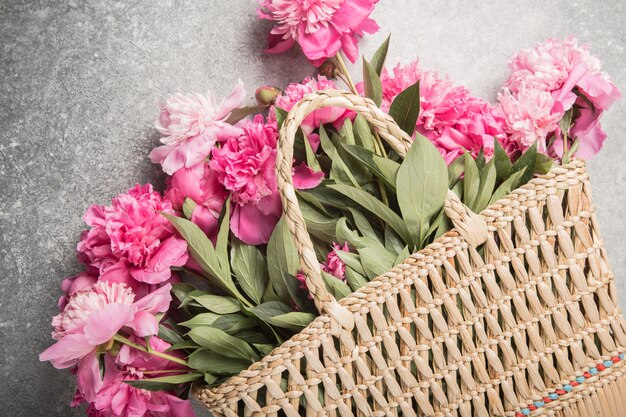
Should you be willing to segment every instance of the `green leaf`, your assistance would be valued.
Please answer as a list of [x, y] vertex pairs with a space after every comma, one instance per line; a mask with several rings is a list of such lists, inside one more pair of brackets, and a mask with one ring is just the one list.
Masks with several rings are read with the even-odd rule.
[[412, 136], [415, 130], [417, 121], [420, 111], [420, 86], [418, 81], [397, 95], [393, 101], [390, 108], [389, 113], [403, 131]]
[[267, 265], [270, 281], [274, 290], [281, 300], [289, 300], [289, 294], [283, 280], [283, 273], [288, 273], [295, 276], [300, 268], [299, 256], [288, 226], [283, 216], [276, 226], [269, 240], [267, 247]]
[[225, 296], [221, 296], [213, 294], [203, 294], [205, 295], [191, 296], [191, 298], [208, 310], [220, 314], [225, 314], [234, 313], [240, 311], [240, 304], [237, 299], [231, 297]]
[[164, 324], [160, 323], [158, 333], [158, 337], [172, 344], [179, 343], [183, 341], [182, 337], [174, 330], [169, 327], [165, 326]]
[[257, 304], [261, 303], [262, 298], [267, 286], [269, 280], [266, 262], [261, 252], [255, 246], [246, 244], [235, 238], [232, 238], [231, 263], [233, 271], [239, 284], [245, 293]]
[[496, 190], [490, 199], [488, 205], [494, 204], [497, 201], [503, 198], [511, 192], [516, 187], [519, 182], [520, 178], [525, 175], [526, 167], [523, 170], [515, 172], [500, 185]]
[[321, 271], [322, 278], [324, 279], [326, 286], [336, 299], [339, 300], [348, 296], [353, 292], [350, 289], [344, 282], [332, 275], [326, 272]]
[[369, 247], [371, 248], [363, 248], [358, 250], [363, 268], [368, 278], [372, 279], [383, 274], [393, 267], [396, 260], [396, 257], [386, 251], [382, 251], [377, 248]]
[[239, 295], [230, 274], [224, 274], [224, 269], [220, 263], [219, 257], [212, 243], [203, 231], [195, 224], [189, 220], [171, 215], [166, 213], [161, 214], [168, 219], [187, 242], [190, 253], [193, 258], [200, 266], [205, 271], [213, 278], [213, 283], [235, 296]]
[[190, 330], [189, 335], [192, 340], [201, 346], [230, 358], [248, 360], [253, 362], [259, 359], [259, 357], [249, 344], [242, 340], [230, 335], [223, 331], [212, 327], [197, 327]]
[[211, 326], [220, 315], [218, 314], [212, 313], [201, 313], [194, 316], [189, 320], [179, 323], [179, 325], [190, 328], [207, 326]]
[[475, 212], [479, 212], [488, 206], [487, 205], [494, 191], [497, 175], [495, 165], [495, 160], [492, 158], [483, 168], [480, 174], [480, 183], [478, 195], [475, 203], [471, 209]]
[[334, 179], [338, 182], [352, 185], [360, 189], [360, 185], [338, 152], [334, 144], [327, 135], [323, 126], [320, 126], [319, 132], [320, 138], [320, 144], [323, 150], [332, 161], [332, 165], [330, 174], [330, 178]]
[[448, 188], [451, 189], [456, 185], [464, 171], [464, 158], [458, 157], [448, 166]]
[[362, 267], [360, 257], [358, 254], [344, 251], [342, 250], [335, 250], [335, 252], [341, 261], [356, 272], [360, 274], [366, 274]]
[[376, 73], [380, 76], [382, 73], [384, 65], [388, 51], [390, 39], [391, 34], [385, 40], [377, 50], [372, 57], [371, 62], [372, 67], [375, 69]]
[[408, 246], [405, 246], [405, 247], [400, 253], [397, 257], [393, 264], [393, 266], [396, 266], [400, 264], [406, 260], [411, 254]]
[[187, 283], [177, 283], [172, 285], [172, 294], [181, 302], [183, 302], [190, 292], [197, 290], [194, 286]]
[[480, 183], [480, 177], [478, 169], [472, 155], [465, 151], [464, 156], [465, 175], [463, 181], [463, 202], [469, 207], [473, 207], [476, 201], [478, 195]]
[[[535, 173], [544, 175], [548, 173], [552, 167], [554, 163], [553, 159], [541, 153], [538, 153], [536, 162], [535, 167]], [[572, 145], [570, 149], [571, 155], [575, 154], [578, 148], [578, 140], [576, 139]]]
[[[365, 215], [360, 211], [352, 207], [348, 207], [354, 221], [354, 223], [358, 231], [365, 237], [375, 240], [380, 241], [380, 237]], [[380, 245], [383, 246], [382, 242]]]
[[478, 169], [480, 172], [484, 168], [486, 160], [485, 161], [484, 148], [481, 147], [481, 148], [478, 154], [475, 159], [475, 162]]
[[193, 212], [195, 209], [197, 205], [195, 201], [189, 198], [186, 198], [183, 204], [182, 208], [183, 214], [187, 219], [191, 220]]
[[266, 356], [270, 354], [271, 352], [276, 346], [272, 344], [259, 344], [253, 344], [253, 346], [259, 351], [262, 356]]
[[234, 109], [230, 114], [226, 120], [226, 123], [233, 124], [233, 125], [250, 115], [262, 112], [269, 107], [265, 105], [259, 105], [257, 106], [250, 106]]
[[418, 248], [426, 236], [431, 218], [440, 211], [444, 204], [447, 193], [448, 176], [445, 162], [433, 144], [426, 138], [418, 134], [413, 143], [399, 169], [396, 181], [397, 195], [398, 202], [402, 216], [410, 233], [410, 239], [404, 240]]
[[369, 169], [372, 174], [379, 178], [388, 186], [395, 191], [396, 181], [396, 177], [400, 164], [389, 159], [381, 157], [370, 151], [358, 145], [347, 145], [341, 144], [344, 150], [363, 164]]
[[494, 138], [494, 156], [495, 164], [497, 175], [497, 183], [499, 184], [503, 182], [509, 175], [511, 167], [511, 162], [509, 157], [504, 149], [498, 140]]
[[355, 143], [360, 146], [368, 150], [373, 152], [375, 149], [374, 141], [375, 139], [368, 122], [362, 115], [358, 114], [354, 120], [353, 127], [353, 131], [355, 138]]
[[267, 302], [260, 305], [254, 307], [250, 309], [253, 314], [263, 321], [268, 322], [273, 317], [287, 313], [293, 311], [289, 306], [284, 303], [277, 301], [273, 302]]
[[247, 368], [252, 363], [248, 360], [231, 358], [212, 351], [202, 349], [194, 352], [188, 357], [188, 363], [190, 368], [204, 371], [208, 371], [212, 374], [227, 375], [234, 375]]
[[222, 269], [222, 274], [225, 276], [231, 276], [230, 263], [228, 255], [228, 244], [230, 229], [230, 206], [231, 202], [230, 197], [225, 201], [220, 220], [220, 225], [217, 237], [215, 249]]
[[202, 373], [188, 373], [184, 374], [138, 380], [125, 380], [124, 382], [129, 385], [136, 388], [152, 391], [169, 391], [177, 388], [182, 384], [194, 381], [202, 377]]
[[319, 211], [306, 201], [300, 201], [300, 209], [305, 220], [309, 234], [316, 237], [324, 242], [331, 243], [335, 240], [335, 231], [337, 219], [335, 218], [328, 217]]
[[369, 282], [366, 277], [347, 266], [345, 271], [346, 281], [353, 292], [358, 290]]
[[400, 236], [408, 242], [410, 241], [410, 235], [406, 225], [400, 216], [399, 216], [388, 207], [370, 194], [364, 191], [345, 185], [335, 184], [337, 185], [328, 185], [328, 188], [337, 191], [377, 216], [381, 219], [397, 232], [399, 236]]
[[384, 235], [384, 245], [387, 251], [398, 254], [402, 251], [405, 244], [401, 240], [397, 234], [390, 228], [385, 228]]
[[269, 322], [269, 323], [278, 327], [285, 328], [296, 332], [300, 331], [310, 324], [316, 317], [316, 316], [310, 313], [302, 312], [291, 312], [272, 317]]
[[312, 148], [310, 142], [307, 137], [307, 139], [303, 141], [305, 149], [306, 159], [306, 163], [309, 167], [318, 172], [322, 170], [315, 154], [315, 153]]
[[239, 314], [228, 314], [226, 315], [221, 315], [208, 327], [213, 327], [220, 330], [232, 335], [241, 331], [258, 327], [260, 323], [256, 319]]
[[509, 174], [510, 175], [522, 170], [525, 169], [524, 174], [522, 175], [517, 183], [513, 185], [513, 189], [521, 185], [525, 184], [533, 177], [537, 160], [537, 141], [531, 147], [524, 152], [512, 167]]
[[363, 76], [364, 88], [365, 96], [369, 98], [378, 106], [380, 106], [382, 99], [382, 86], [380, 78], [374, 67], [370, 63], [363, 59]]

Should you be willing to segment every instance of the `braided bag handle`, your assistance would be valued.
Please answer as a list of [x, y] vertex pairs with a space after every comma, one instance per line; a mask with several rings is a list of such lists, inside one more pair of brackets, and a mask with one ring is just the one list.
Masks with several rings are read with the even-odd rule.
[[[320, 313], [326, 313], [332, 318], [331, 331], [335, 334], [343, 328], [351, 331], [354, 325], [353, 316], [345, 307], [341, 306], [327, 289], [321, 274], [321, 268], [316, 256], [311, 239], [307, 231], [305, 221], [300, 210], [292, 180], [293, 147], [298, 128], [304, 119], [313, 111], [326, 107], [343, 107], [363, 116], [370, 124], [379, 136], [385, 140], [395, 152], [404, 157], [411, 145], [412, 141], [408, 134], [400, 129], [392, 117], [382, 111], [369, 99], [351, 93], [335, 90], [324, 90], [306, 96], [291, 109], [280, 130], [276, 161], [277, 171], [277, 186], [281, 197], [284, 217], [294, 239], [299, 256], [302, 270], [306, 278], [306, 284]], [[453, 192], [449, 190], [444, 207], [445, 212], [452, 221], [459, 234], [472, 246], [478, 246], [487, 240], [487, 227], [484, 219], [467, 208]]]

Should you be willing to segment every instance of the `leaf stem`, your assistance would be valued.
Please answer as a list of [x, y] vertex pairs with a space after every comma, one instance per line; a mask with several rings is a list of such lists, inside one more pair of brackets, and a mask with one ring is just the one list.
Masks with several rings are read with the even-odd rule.
[[150, 350], [145, 347], [133, 342], [122, 335], [117, 334], [113, 336], [113, 340], [114, 340], [146, 353], [177, 363], [186, 367], [190, 367], [187, 362], [179, 358], [151, 349]]

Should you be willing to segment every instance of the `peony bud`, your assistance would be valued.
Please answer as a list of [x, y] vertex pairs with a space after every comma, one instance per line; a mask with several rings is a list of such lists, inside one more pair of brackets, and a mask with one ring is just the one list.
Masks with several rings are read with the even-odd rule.
[[255, 93], [255, 97], [259, 105], [269, 105], [273, 104], [276, 99], [280, 94], [281, 90], [275, 87], [267, 86], [262, 86], [257, 89]]
[[338, 71], [335, 64], [330, 60], [326, 60], [319, 68], [319, 74], [324, 76], [329, 79], [333, 79], [337, 77]]

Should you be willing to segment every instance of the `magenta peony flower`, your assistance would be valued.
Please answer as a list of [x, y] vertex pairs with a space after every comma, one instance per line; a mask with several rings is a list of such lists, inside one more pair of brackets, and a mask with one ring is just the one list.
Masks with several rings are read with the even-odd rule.
[[[322, 125], [331, 124], [337, 129], [341, 128], [346, 118], [354, 119], [355, 113], [344, 108], [340, 107], [327, 107], [315, 111], [308, 115], [304, 120], [301, 125], [302, 130], [309, 139], [314, 150], [316, 150], [319, 143], [319, 139], [316, 135], [312, 135], [313, 131]], [[290, 111], [296, 103], [302, 99], [305, 95], [324, 90], [337, 88], [333, 82], [325, 77], [320, 75], [317, 80], [311, 77], [307, 77], [300, 83], [291, 83], [275, 101], [275, 106], [286, 111]], [[269, 117], [274, 120], [275, 116], [274, 112], [270, 111]]]
[[[554, 100], [550, 114], [559, 119], [572, 107], [576, 108], [574, 124], [569, 133], [570, 140], [577, 137], [579, 141], [579, 149], [576, 155], [583, 158], [589, 158], [598, 152], [606, 136], [602, 130], [599, 121], [601, 114], [622, 96], [606, 73], [602, 72], [599, 60], [590, 55], [587, 44], [579, 46], [576, 38], [571, 37], [564, 40], [550, 39], [532, 49], [520, 51], [509, 63], [512, 72], [504, 87], [510, 91], [510, 95], [503, 93], [500, 97], [506, 102], [501, 106], [513, 114], [506, 114], [509, 121], [507, 128], [517, 138], [525, 137], [528, 142], [526, 126], [522, 126], [520, 131], [509, 122], [528, 116], [532, 117], [538, 110], [537, 106], [540, 99], [542, 109], [538, 115], [544, 120], [536, 120], [531, 123], [540, 127], [545, 122], [547, 98], [537, 99], [537, 91], [550, 94]], [[552, 149], [542, 151], [555, 153], [558, 157], [562, 156], [563, 140], [555, 140]], [[543, 130], [538, 137], [540, 149], [545, 148]], [[511, 100], [516, 101], [517, 105], [511, 107]], [[560, 129], [554, 129], [555, 134], [561, 134]], [[521, 147], [529, 147], [527, 142]], [[522, 107], [531, 106], [527, 109]]]
[[[383, 96], [382, 109], [388, 111], [395, 97], [404, 90], [420, 80], [420, 112], [415, 129], [433, 142], [448, 164], [466, 151], [476, 157], [482, 148], [488, 158], [493, 154], [494, 140], [506, 141], [504, 129], [505, 120], [501, 110], [474, 96], [464, 87], [453, 85], [448, 78], [443, 78], [433, 71], [422, 71], [417, 60], [405, 66], [398, 65], [390, 72], [385, 69], [381, 77]], [[357, 87], [362, 89], [362, 84]]]
[[[258, 115], [252, 120], [242, 123], [243, 134], [229, 139], [221, 148], [215, 148], [209, 167], [216, 172], [218, 181], [230, 192], [234, 206], [231, 219], [231, 229], [238, 238], [247, 243], [255, 245], [267, 242], [281, 214], [281, 201], [277, 191], [275, 170], [276, 160], [276, 146], [278, 135], [275, 122], [265, 122], [262, 115]], [[311, 188], [319, 184], [324, 174], [315, 172], [306, 167], [297, 167], [295, 171], [294, 184], [297, 188]]]
[[336, 251], [341, 250], [347, 252], [351, 251], [346, 241], [342, 247], [338, 243], [333, 243], [333, 249], [327, 255], [326, 262], [322, 266], [322, 270], [329, 273], [339, 279], [345, 282], [345, 270], [346, 266], [342, 260], [338, 256]]
[[[150, 391], [133, 387], [123, 382], [129, 380], [140, 380], [148, 377], [145, 371], [172, 371], [171, 375], [179, 373], [185, 368], [170, 361], [132, 349], [124, 344], [116, 358], [110, 355], [105, 356], [105, 370], [103, 379], [98, 375], [98, 388], [94, 396], [90, 400], [79, 398], [90, 403], [87, 410], [89, 416], [98, 417], [193, 417], [194, 413], [190, 401], [181, 399], [165, 391]], [[149, 341], [151, 350], [165, 352], [172, 345], [154, 336]], [[89, 386], [83, 385], [79, 382], [78, 391], [82, 394]], [[143, 344], [141, 340], [134, 338], [133, 342]], [[169, 374], [160, 373], [159, 376], [165, 376]]]
[[[321, 266], [322, 271], [329, 273], [341, 281], [345, 281], [345, 273], [346, 265], [339, 257], [336, 252], [338, 249], [349, 253], [350, 249], [346, 241], [343, 246], [333, 242], [333, 248], [327, 255], [326, 260]], [[294, 277], [300, 282], [300, 289], [308, 290], [306, 282], [306, 276], [301, 272]], [[312, 299], [312, 297], [309, 293], [309, 298]]]
[[183, 168], [179, 170], [167, 179], [167, 189], [165, 193], [165, 199], [171, 201], [173, 208], [178, 211], [181, 211], [186, 198], [193, 200], [197, 205], [194, 210], [190, 220], [197, 224], [211, 239], [215, 239], [218, 231], [218, 219], [228, 194], [224, 187], [218, 180], [216, 172], [210, 169], [208, 163], [202, 163], [190, 168]]
[[211, 93], [206, 96], [199, 94], [175, 95], [168, 98], [162, 106], [161, 114], [155, 123], [156, 128], [165, 136], [160, 141], [165, 145], [155, 148], [150, 154], [150, 159], [155, 163], [161, 164], [164, 171], [170, 175], [184, 167], [189, 168], [201, 162], [210, 155], [216, 141], [241, 133], [238, 128], [227, 123], [226, 120], [234, 109], [242, 106], [245, 95], [243, 83], [239, 81], [229, 96], [218, 105]]
[[259, 4], [263, 8], [258, 10], [259, 17], [272, 21], [276, 23], [269, 36], [269, 47], [266, 51], [272, 53], [282, 53], [299, 44], [304, 54], [314, 65], [319, 66], [327, 59], [334, 57], [341, 49], [351, 61], [355, 62], [358, 57], [357, 41], [366, 33], [375, 33], [379, 28], [375, 21], [369, 18], [378, 0], [259, 0]]
[[125, 285], [100, 281], [90, 287], [74, 293], [61, 313], [53, 318], [52, 323], [54, 330], [51, 336], [58, 341], [39, 355], [40, 361], [50, 361], [57, 369], [67, 368], [78, 364], [79, 379], [84, 369], [89, 370], [94, 366], [93, 361], [97, 361], [94, 353], [99, 346], [109, 342], [118, 331], [126, 326], [131, 329], [138, 338], [158, 334], [158, 321], [155, 315], [167, 311], [171, 301], [171, 285], [167, 284], [137, 301], [132, 290]]
[[171, 276], [170, 266], [183, 266], [188, 258], [186, 241], [178, 236], [169, 221], [160, 212], [174, 214], [171, 202], [162, 199], [159, 193], [154, 192], [150, 183], [142, 186], [137, 185], [126, 193], [113, 198], [110, 206], [93, 205], [87, 211], [83, 219], [92, 228], [84, 232], [77, 247], [80, 261], [99, 269], [101, 280], [126, 283], [140, 297], [147, 293], [146, 286], [140, 284], [159, 284], [168, 280]]

